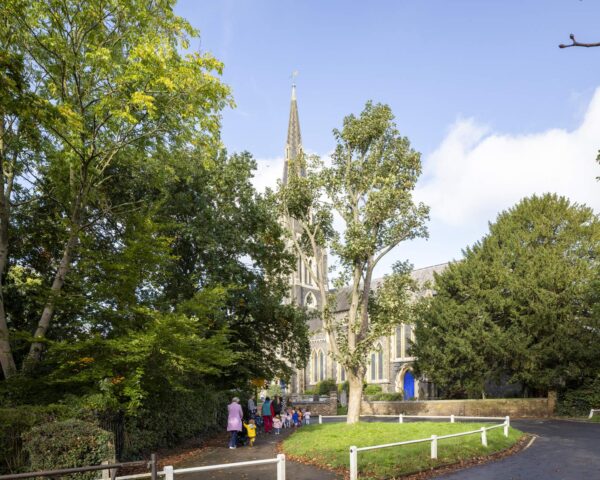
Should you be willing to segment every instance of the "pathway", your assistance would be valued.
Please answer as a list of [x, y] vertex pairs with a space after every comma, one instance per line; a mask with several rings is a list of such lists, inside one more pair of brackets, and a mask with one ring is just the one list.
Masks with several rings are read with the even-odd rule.
[[439, 476], [435, 478], [446, 480], [492, 480], [496, 479], [517, 480], [600, 480], [600, 424], [558, 420], [518, 420], [511, 423], [515, 428], [536, 435], [534, 442], [526, 450], [495, 462], [477, 466], [450, 474]]
[[[222, 447], [209, 447], [203, 450], [197, 456], [188, 458], [184, 462], [177, 464], [175, 468], [186, 468], [190, 467], [274, 458], [277, 454], [276, 447], [277, 443], [285, 438], [291, 433], [291, 429], [284, 429], [281, 435], [265, 434], [259, 434], [255, 443], [254, 447], [240, 447], [234, 450], [227, 449], [227, 440], [225, 436]], [[276, 464], [267, 465], [251, 466], [239, 468], [177, 475], [177, 480], [228, 480], [232, 479], [247, 480], [268, 480], [276, 478]], [[286, 480], [334, 480], [338, 477], [333, 473], [312, 466], [286, 460]]]

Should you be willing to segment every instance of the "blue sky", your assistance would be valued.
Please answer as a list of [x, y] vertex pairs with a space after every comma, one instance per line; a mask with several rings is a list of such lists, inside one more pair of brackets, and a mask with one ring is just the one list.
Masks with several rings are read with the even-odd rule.
[[600, 2], [591, 0], [487, 1], [285, 1], [214, 1], [180, 0], [175, 10], [201, 31], [201, 38], [193, 41], [192, 47], [208, 51], [225, 63], [224, 81], [231, 86], [237, 107], [223, 114], [223, 142], [231, 152], [249, 150], [259, 162], [257, 186], [270, 185], [281, 174], [290, 98], [290, 72], [298, 70], [298, 98], [304, 149], [326, 156], [334, 147], [331, 131], [349, 113], [358, 113], [368, 98], [391, 105], [400, 130], [423, 155], [424, 173], [415, 195], [433, 207], [429, 241], [417, 241], [398, 247], [380, 267], [378, 274], [384, 274], [395, 259], [409, 258], [417, 268], [461, 257], [461, 249], [479, 239], [487, 231], [487, 222], [527, 194], [555, 191], [600, 210], [600, 185], [593, 180], [600, 172], [593, 158], [600, 147], [600, 91], [600, 49], [558, 49], [558, 43], [568, 43], [568, 33], [575, 33], [579, 41], [600, 41]]

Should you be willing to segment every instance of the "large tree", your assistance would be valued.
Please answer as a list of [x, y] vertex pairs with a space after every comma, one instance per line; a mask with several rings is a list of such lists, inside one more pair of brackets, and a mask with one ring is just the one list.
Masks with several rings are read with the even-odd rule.
[[[359, 422], [361, 396], [368, 355], [379, 338], [387, 333], [404, 316], [408, 295], [408, 274], [406, 266], [399, 267], [378, 292], [373, 292], [372, 281], [374, 269], [385, 255], [402, 242], [417, 237], [426, 236], [425, 222], [428, 217], [428, 207], [414, 202], [412, 192], [421, 171], [420, 154], [412, 149], [407, 138], [400, 135], [394, 123], [394, 118], [389, 106], [368, 102], [359, 116], [351, 115], [344, 118], [342, 130], [333, 130], [337, 144], [330, 167], [324, 167], [318, 159], [301, 156], [293, 160], [287, 184], [281, 186], [282, 209], [291, 231], [294, 221], [301, 227], [302, 235], [291, 238], [292, 245], [307, 267], [313, 281], [319, 287], [323, 300], [320, 312], [333, 359], [345, 368], [350, 385], [348, 423]], [[327, 291], [326, 272], [318, 271], [319, 259], [328, 249], [338, 257], [342, 274], [335, 283], [339, 288], [348, 282], [349, 312], [341, 318], [333, 314], [335, 300]], [[334, 211], [344, 223], [344, 233], [339, 237], [332, 228]], [[310, 257], [318, 259], [311, 264]]]
[[[228, 89], [211, 72], [221, 72], [222, 65], [210, 56], [180, 53], [188, 44], [188, 38], [196, 33], [186, 21], [173, 14], [173, 1], [57, 1], [34, 2], [11, 0], [2, 4], [0, 13], [18, 53], [22, 55], [28, 88], [35, 89], [38, 101], [34, 120], [40, 134], [52, 147], [29, 172], [37, 180], [36, 193], [48, 196], [59, 208], [61, 227], [56, 231], [59, 243], [52, 281], [36, 326], [28, 358], [31, 365], [38, 360], [59, 299], [74, 262], [81, 262], [83, 238], [98, 225], [119, 225], [118, 217], [143, 205], [143, 199], [135, 196], [135, 191], [120, 200], [113, 193], [114, 186], [124, 177], [155, 173], [153, 162], [169, 160], [169, 151], [185, 143], [209, 147], [218, 134], [220, 110], [228, 100]], [[6, 377], [15, 371], [9, 353], [3, 347], [1, 359]], [[5, 341], [9, 336], [6, 324], [0, 321], [0, 337]], [[9, 228], [9, 221], [3, 220], [0, 225], [5, 230]], [[2, 182], [11, 185], [10, 177]], [[161, 174], [169, 175], [164, 167]]]
[[464, 252], [464, 259], [451, 265], [447, 270], [436, 276], [435, 289], [436, 295], [422, 305], [416, 324], [414, 352], [417, 358], [416, 366], [450, 396], [478, 396], [484, 393], [487, 381], [505, 381], [520, 384], [527, 393], [541, 393], [579, 382], [593, 374], [600, 366], [600, 322], [594, 308], [594, 293], [600, 272], [600, 221], [592, 209], [556, 195], [548, 194], [524, 199], [514, 207], [500, 214], [485, 237]]

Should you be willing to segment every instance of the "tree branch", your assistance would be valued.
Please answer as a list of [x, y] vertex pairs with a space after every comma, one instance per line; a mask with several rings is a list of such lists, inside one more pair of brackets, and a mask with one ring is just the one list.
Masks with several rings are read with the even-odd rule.
[[585, 48], [594, 47], [600, 47], [600, 42], [590, 43], [584, 43], [576, 41], [574, 34], [570, 34], [569, 38], [571, 39], [572, 43], [568, 45], [562, 44], [559, 45], [559, 48], [580, 47], [587, 47]]

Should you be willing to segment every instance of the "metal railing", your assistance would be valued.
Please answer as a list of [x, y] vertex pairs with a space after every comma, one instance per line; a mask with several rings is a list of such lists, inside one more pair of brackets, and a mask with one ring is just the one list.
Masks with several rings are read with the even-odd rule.
[[[162, 471], [157, 472], [157, 475], [164, 476], [164, 480], [174, 480], [175, 474], [182, 474], [236, 468], [251, 466], [271, 464], [276, 464], [276, 480], [285, 480], [286, 476], [286, 462], [284, 454], [278, 454], [275, 458], [269, 459], [230, 463], [186, 468], [178, 469], [174, 469], [173, 466], [165, 466]], [[130, 480], [150, 477], [150, 473], [137, 474], [118, 477], [114, 480]]]
[[587, 418], [591, 419], [594, 415], [594, 413], [600, 413], [600, 409], [591, 409], [590, 412], [589, 417]]
[[[416, 415], [408, 415], [401, 414], [397, 415], [362, 415], [359, 417], [372, 418], [398, 418], [399, 423], [404, 423], [404, 419], [449, 419], [450, 423], [455, 423], [456, 420], [504, 420], [509, 417], [485, 417], [467, 416], [451, 415], [447, 416], [433, 415], [428, 416]], [[319, 424], [323, 424], [322, 420], [325, 418], [346, 418], [348, 415], [319, 415]]]
[[[438, 459], [438, 441], [444, 439], [464, 436], [481, 433], [481, 442], [484, 447], [488, 447], [487, 436], [487, 431], [503, 427], [504, 431], [504, 436], [508, 438], [510, 425], [510, 417], [506, 416], [503, 423], [487, 427], [482, 427], [477, 430], [439, 436], [433, 435], [429, 438], [418, 439], [379, 445], [362, 447], [351, 446], [349, 450], [350, 456], [350, 480], [358, 480], [358, 452], [392, 447], [420, 443], [431, 442], [431, 459]], [[490, 417], [468, 417], [473, 418], [484, 419]]]
[[[240, 462], [205, 466], [177, 469], [172, 466], [165, 466], [162, 471], [157, 471], [157, 466], [156, 457], [153, 453], [151, 462], [141, 461], [111, 464], [54, 470], [6, 475], [0, 476], [0, 480], [17, 480], [38, 477], [57, 477], [70, 474], [87, 472], [92, 471], [109, 471], [111, 480], [129, 480], [145, 478], [149, 477], [153, 480], [157, 480], [158, 476], [163, 476], [165, 480], [174, 480], [175, 474], [179, 474], [235, 468], [251, 466], [271, 464], [276, 464], [276, 480], [285, 480], [286, 476], [286, 463], [284, 454], [278, 454], [275, 458], [269, 459]], [[151, 472], [121, 476], [116, 476], [117, 469], [123, 467], [142, 466], [147, 465]]]
[[156, 455], [152, 453], [150, 461], [142, 461], [126, 462], [110, 464], [107, 462], [101, 465], [90, 466], [69, 468], [32, 472], [4, 475], [0, 475], [0, 480], [18, 480], [37, 477], [58, 477], [78, 473], [82, 473], [94, 471], [103, 471], [103, 478], [105, 478], [104, 473], [110, 473], [105, 477], [109, 477], [113, 480], [115, 480], [117, 469], [124, 467], [128, 467], [145, 466], [150, 469], [150, 472], [141, 475], [149, 477], [153, 480], [157, 480], [157, 468]]

